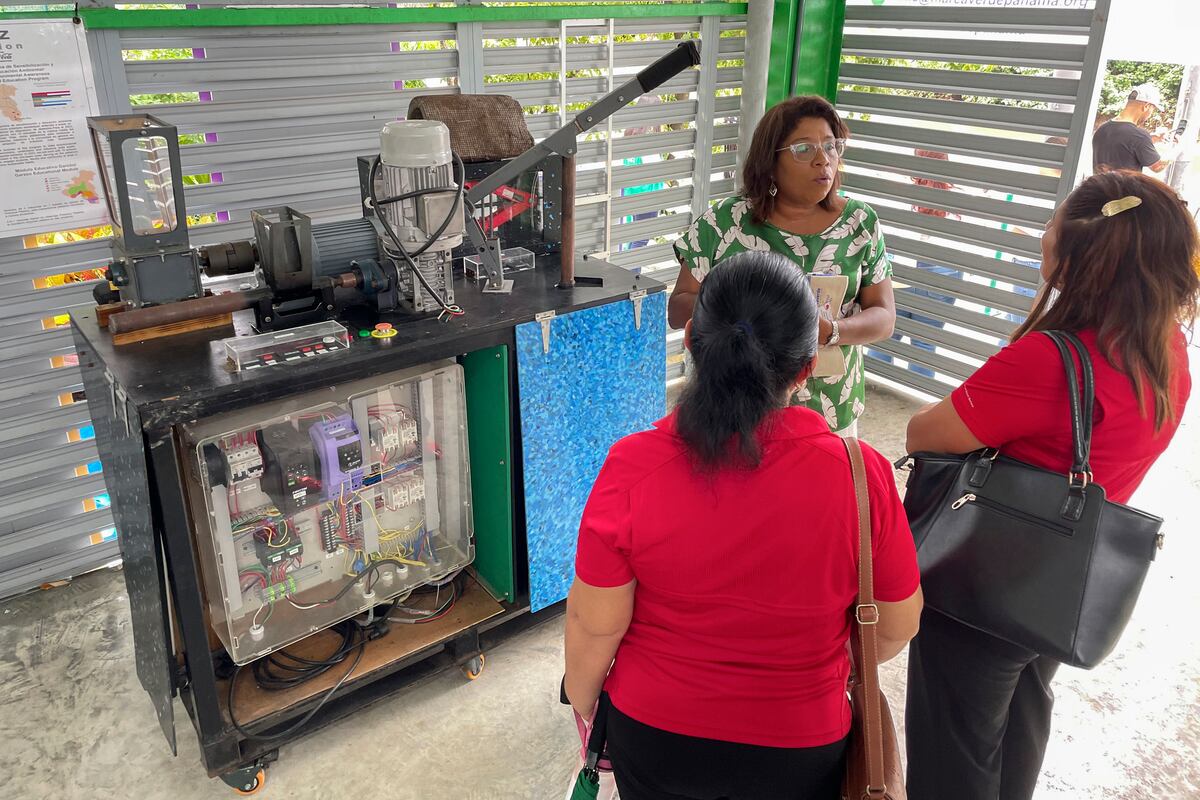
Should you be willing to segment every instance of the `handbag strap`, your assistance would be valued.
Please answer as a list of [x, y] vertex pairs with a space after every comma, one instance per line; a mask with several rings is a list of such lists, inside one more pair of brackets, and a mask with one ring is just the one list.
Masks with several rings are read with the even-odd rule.
[[1090, 354], [1085, 344], [1076, 334], [1061, 330], [1059, 334], [1077, 351], [1081, 366], [1082, 376], [1083, 406], [1083, 421], [1086, 434], [1083, 466], [1090, 472], [1090, 451], [1092, 442], [1094, 423], [1094, 411], [1095, 391], [1093, 366]]
[[883, 725], [878, 670], [878, 650], [876, 626], [879, 620], [879, 610], [873, 595], [873, 562], [871, 540], [871, 518], [867, 478], [859, 440], [851, 437], [843, 440], [850, 462], [855, 493], [858, 525], [859, 557], [859, 587], [854, 616], [858, 637], [857, 662], [858, 678], [864, 689], [864, 703], [866, 755], [868, 784], [867, 797], [882, 797], [886, 789], [884, 766]]
[[[1091, 481], [1090, 456], [1094, 408], [1094, 376], [1089, 353], [1081, 341], [1074, 335], [1056, 331], [1045, 331], [1058, 350], [1062, 359], [1067, 380], [1072, 423], [1073, 457], [1070, 477], [1073, 485], [1077, 478], [1085, 485]], [[1082, 374], [1082, 387], [1079, 372], [1076, 368], [1075, 357], [1071, 347], [1078, 351]]]

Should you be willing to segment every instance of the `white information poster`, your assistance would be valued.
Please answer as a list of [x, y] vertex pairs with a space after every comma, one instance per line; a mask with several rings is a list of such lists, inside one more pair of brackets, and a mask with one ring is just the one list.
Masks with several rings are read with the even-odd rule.
[[107, 223], [107, 213], [85, 117], [95, 114], [96, 102], [83, 26], [68, 20], [0, 20], [0, 237], [78, 228]]

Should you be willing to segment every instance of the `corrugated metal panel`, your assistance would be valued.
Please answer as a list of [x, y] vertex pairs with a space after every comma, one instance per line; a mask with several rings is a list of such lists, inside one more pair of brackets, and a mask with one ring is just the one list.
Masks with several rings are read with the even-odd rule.
[[934, 121], [941, 123], [962, 124], [999, 130], [1031, 132], [1046, 136], [1067, 134], [1070, 130], [1071, 114], [1067, 112], [986, 104], [953, 100], [925, 99], [894, 95], [839, 90], [837, 97], [838, 108], [844, 112], [902, 116], [908, 119]]
[[1034, 17], [1006, 8], [969, 7], [951, 8], [910, 8], [894, 7], [869, 9], [862, 5], [849, 5], [846, 10], [845, 26], [856, 28], [899, 28], [940, 32], [959, 31], [974, 33], [1033, 33], [1041, 35], [1070, 35], [1087, 36], [1092, 22], [1091, 12], [1087, 9], [1052, 9], [1040, 10], [1038, 16]]
[[[1107, 0], [1100, 0], [1100, 9], [979, 8], [955, 6], [880, 6], [857, 2], [847, 7], [838, 108], [847, 118], [853, 138], [844, 160], [843, 186], [848, 193], [871, 202], [882, 220], [893, 260], [898, 313], [896, 338], [870, 348], [869, 370], [934, 395], [945, 394], [1002, 345], [1032, 305], [1029, 295], [1038, 286], [1041, 232], [1074, 176], [1089, 100], [1096, 78]], [[1055, 75], [1054, 70], [1076, 70], [1078, 77]]]
[[16, 559], [0, 551], [0, 561], [12, 565], [0, 573], [0, 597], [7, 597], [64, 577], [80, 574], [120, 559], [119, 545], [115, 539], [107, 538], [96, 544], [86, 534], [73, 539], [65, 539], [65, 532], [56, 526], [51, 529], [53, 546], [66, 551], [56, 555], [49, 555], [50, 546], [37, 550], [28, 563], [18, 564]]
[[990, 189], [1000, 186], [1016, 191], [1028, 197], [1052, 200], [1056, 197], [1059, 182], [1057, 178], [1033, 172], [1021, 172], [999, 167], [991, 167], [954, 161], [925, 158], [893, 152], [860, 147], [855, 149], [851, 143], [852, 151], [848, 156], [855, 164], [888, 171], [898, 168], [905, 174], [981, 189]]
[[675, 188], [642, 193], [631, 195], [614, 200], [613, 205], [614, 216], [618, 215], [625, 216], [638, 214], [665, 209], [670, 209], [688, 205], [691, 201], [692, 191], [692, 186], [679, 186]]
[[843, 55], [879, 58], [892, 58], [901, 57], [952, 63], [966, 63], [1060, 69], [1082, 69], [1085, 45], [1053, 42], [1001, 41], [986, 41], [979, 38], [959, 38], [924, 36], [888, 36], [847, 34], [843, 41]]
[[945, 93], [951, 95], [971, 95], [1010, 99], [1065, 103], [1074, 103], [1078, 90], [1079, 80], [1069, 78], [1031, 76], [1027, 75], [877, 65], [866, 63], [842, 63], [839, 76], [843, 83], [863, 86]]
[[[384, 122], [404, 116], [411, 98], [422, 93], [456, 91], [446, 83], [457, 75], [454, 27], [438, 23], [429, 25], [140, 30], [120, 32], [129, 91], [136, 99], [186, 100], [152, 105], [147, 109], [189, 134], [206, 134], [206, 142], [183, 147], [183, 162], [198, 174], [218, 174], [220, 182], [187, 187], [188, 212], [244, 221], [253, 208], [286, 203], [326, 220], [358, 208], [355, 156], [378, 151], [377, 132]], [[136, 60], [135, 50], [176, 49], [192, 53], [193, 58], [168, 62]]]

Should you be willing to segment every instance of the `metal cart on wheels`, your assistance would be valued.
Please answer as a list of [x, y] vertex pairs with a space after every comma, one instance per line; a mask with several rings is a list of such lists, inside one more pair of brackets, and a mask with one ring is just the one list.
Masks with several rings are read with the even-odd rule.
[[[243, 794], [257, 791], [280, 746], [381, 701], [420, 675], [458, 665], [470, 679], [483, 672], [485, 651], [510, 632], [551, 614], [569, 585], [578, 515], [609, 443], [661, 416], [665, 405], [665, 296], [662, 285], [601, 262], [589, 262], [603, 284], [558, 289], [553, 253], [537, 269], [517, 274], [513, 294], [486, 294], [456, 277], [463, 316], [445, 323], [433, 318], [344, 318], [351, 339], [343, 352], [284, 361], [252, 371], [232, 372], [218, 340], [234, 332], [205, 330], [118, 346], [98, 324], [95, 308], [72, 314], [73, 331], [117, 526], [133, 619], [137, 671], [173, 753], [176, 749], [174, 698], [180, 697], [195, 728], [205, 769]], [[424, 468], [442, 470], [451, 447], [460, 447], [469, 463], [469, 481], [438, 500], [445, 514], [452, 500], [464, 510], [473, 556], [458, 578], [454, 605], [420, 625], [399, 625], [362, 643], [353, 657], [306, 682], [280, 690], [262, 689], [247, 667], [258, 659], [266, 615], [274, 615], [265, 642], [314, 661], [337, 647], [338, 636], [329, 625], [300, 630], [303, 609], [326, 602], [267, 584], [298, 579], [273, 566], [287, 550], [297, 567], [324, 559], [342, 570], [340, 537], [326, 553], [285, 522], [244, 537], [239, 557], [265, 563], [231, 579], [261, 604], [252, 618], [235, 617], [227, 595], [241, 593], [212, 578], [231, 561], [212, 551], [212, 497], [221, 498], [204, 460], [206, 442], [237, 443], [216, 434], [303, 415], [321, 398], [339, 401], [393, 388], [432, 369], [459, 375], [465, 419], [458, 445], [451, 427]], [[368, 616], [380, 569], [350, 591]], [[263, 468], [235, 461], [229, 449], [221, 463], [254, 475]], [[427, 563], [418, 543], [393, 561]], [[236, 334], [249, 334], [248, 311], [233, 317]], [[275, 620], [290, 620], [284, 639], [270, 640]], [[305, 555], [284, 546], [291, 535], [307, 543]], [[365, 558], [343, 574], [372, 573]], [[339, 502], [330, 491], [323, 503], [335, 512]]]

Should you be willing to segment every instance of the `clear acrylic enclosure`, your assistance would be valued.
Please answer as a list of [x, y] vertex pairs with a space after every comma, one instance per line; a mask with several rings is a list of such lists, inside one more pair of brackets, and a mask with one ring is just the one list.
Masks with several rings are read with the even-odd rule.
[[221, 343], [233, 372], [241, 372], [275, 366], [282, 366], [294, 361], [303, 361], [323, 355], [347, 351], [350, 345], [350, 333], [345, 327], [335, 321], [323, 321], [293, 328], [251, 336], [236, 336], [224, 339]]
[[126, 139], [122, 144], [125, 173], [123, 178], [128, 188], [133, 234], [144, 235], [174, 231], [178, 223], [174, 202], [174, 188], [167, 140], [161, 136], [146, 136], [134, 139]]
[[208, 419], [183, 427], [189, 446], [189, 486], [211, 623], [235, 663], [243, 664], [370, 608], [405, 596], [418, 586], [446, 581], [474, 559], [464, 388], [461, 366], [446, 363], [351, 383]]

